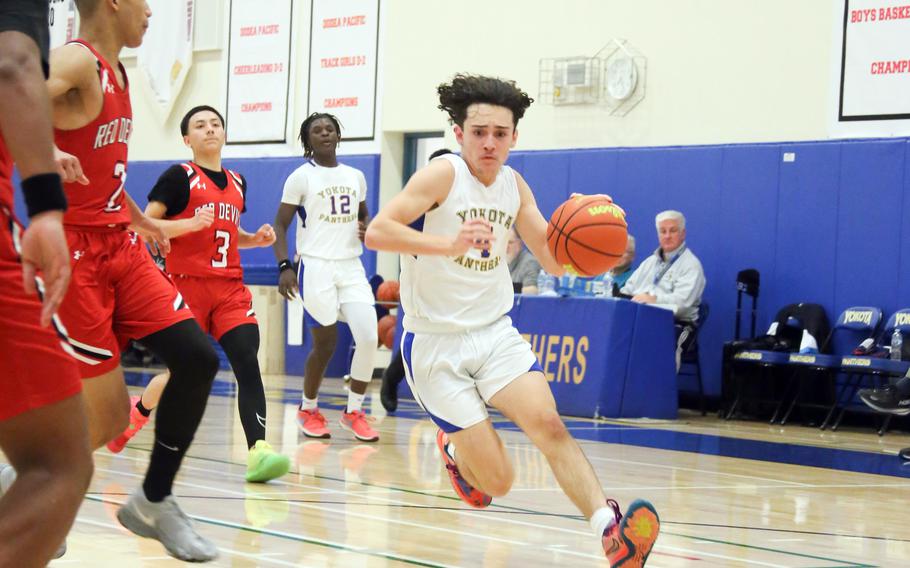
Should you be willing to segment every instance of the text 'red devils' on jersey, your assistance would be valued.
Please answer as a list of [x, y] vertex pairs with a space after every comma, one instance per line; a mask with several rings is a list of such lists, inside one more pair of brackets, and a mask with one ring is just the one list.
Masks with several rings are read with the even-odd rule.
[[184, 210], [168, 219], [184, 219], [193, 217], [200, 208], [212, 208], [215, 220], [208, 228], [185, 234], [171, 240], [171, 251], [166, 258], [167, 271], [171, 274], [204, 277], [242, 278], [238, 240], [239, 219], [244, 207], [244, 198], [239, 175], [227, 169], [227, 186], [221, 190], [195, 163], [182, 163], [189, 179], [189, 200]]
[[125, 201], [124, 186], [127, 175], [128, 143], [132, 128], [132, 115], [129, 94], [129, 86], [125, 70], [120, 63], [120, 70], [125, 84], [121, 89], [115, 71], [92, 46], [82, 40], [76, 40], [71, 43], [79, 45], [90, 51], [97, 61], [98, 76], [103, 94], [103, 103], [99, 115], [87, 125], [73, 130], [55, 129], [55, 142], [59, 149], [77, 157], [90, 184], [68, 183], [63, 185], [69, 204], [64, 220], [65, 225], [83, 227], [106, 227], [123, 230], [130, 222], [129, 209]]

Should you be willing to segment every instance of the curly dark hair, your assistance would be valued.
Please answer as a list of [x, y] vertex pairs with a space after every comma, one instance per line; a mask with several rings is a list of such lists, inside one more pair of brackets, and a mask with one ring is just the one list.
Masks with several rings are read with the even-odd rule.
[[519, 120], [534, 100], [517, 86], [514, 81], [478, 75], [457, 74], [450, 83], [440, 84], [437, 88], [440, 103], [438, 108], [447, 112], [452, 122], [463, 127], [468, 107], [473, 104], [482, 103], [505, 107], [512, 111], [513, 117], [513, 125], [517, 126]]
[[340, 141], [341, 137], [341, 124], [337, 117], [328, 113], [324, 113], [314, 112], [305, 119], [301, 125], [298, 137], [304, 148], [304, 157], [308, 158], [313, 156], [313, 150], [308, 137], [310, 127], [312, 123], [319, 119], [329, 119], [334, 125]]

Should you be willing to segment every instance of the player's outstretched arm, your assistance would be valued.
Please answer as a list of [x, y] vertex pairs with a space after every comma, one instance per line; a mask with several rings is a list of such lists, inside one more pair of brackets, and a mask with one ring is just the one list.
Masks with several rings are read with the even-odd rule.
[[371, 249], [408, 254], [428, 254], [452, 256], [463, 254], [470, 248], [486, 248], [492, 243], [491, 227], [488, 222], [481, 219], [465, 222], [460, 233], [452, 236], [432, 235], [414, 229], [408, 226], [447, 198], [454, 179], [454, 167], [446, 160], [436, 160], [414, 174], [403, 190], [382, 208], [367, 228], [365, 239], [366, 246]]
[[170, 244], [169, 239], [164, 230], [158, 225], [156, 221], [146, 216], [138, 207], [134, 200], [128, 194], [124, 192], [124, 197], [130, 212], [131, 222], [128, 229], [135, 232], [147, 243], [159, 252], [162, 256], [166, 256], [170, 251]]
[[516, 171], [516, 176], [521, 202], [515, 225], [520, 237], [534, 256], [548, 273], [559, 276], [565, 274], [565, 268], [555, 260], [547, 245], [546, 233], [548, 224], [540, 212], [532, 191], [523, 178]]
[[275, 231], [270, 224], [262, 224], [255, 233], [249, 233], [238, 226], [238, 249], [266, 247], [272, 245], [276, 240]]
[[201, 230], [210, 226], [214, 221], [214, 212], [212, 208], [205, 207], [196, 212], [193, 218], [170, 220], [164, 219], [167, 209], [167, 205], [159, 201], [150, 201], [145, 210], [145, 215], [154, 221], [169, 239], [175, 238], [185, 234]]

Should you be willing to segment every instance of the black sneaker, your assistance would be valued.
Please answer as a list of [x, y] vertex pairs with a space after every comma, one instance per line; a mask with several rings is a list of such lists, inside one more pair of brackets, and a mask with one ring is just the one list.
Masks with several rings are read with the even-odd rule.
[[380, 393], [380, 398], [382, 406], [386, 409], [387, 412], [392, 413], [397, 410], [398, 402], [398, 387], [399, 381], [383, 375]]
[[905, 465], [910, 464], [910, 447], [903, 449], [899, 451], [898, 455], [901, 460]]
[[904, 397], [891, 385], [878, 389], [863, 389], [859, 391], [860, 399], [868, 406], [880, 412], [898, 415], [906, 415], [910, 414], [910, 397]]

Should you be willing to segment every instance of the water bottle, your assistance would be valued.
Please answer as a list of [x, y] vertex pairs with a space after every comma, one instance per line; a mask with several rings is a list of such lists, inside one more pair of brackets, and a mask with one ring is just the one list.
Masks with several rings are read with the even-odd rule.
[[541, 269], [538, 275], [537, 281], [538, 285], [538, 295], [545, 296], [552, 296], [556, 295], [554, 287], [553, 278], [543, 269]]
[[890, 345], [890, 357], [892, 360], [899, 361], [901, 360], [902, 344], [903, 344], [902, 335], [899, 329], [895, 328], [892, 335]]
[[613, 297], [613, 288], [614, 280], [611, 272], [608, 272], [603, 275], [603, 279], [602, 283], [603, 289], [603, 297]]

